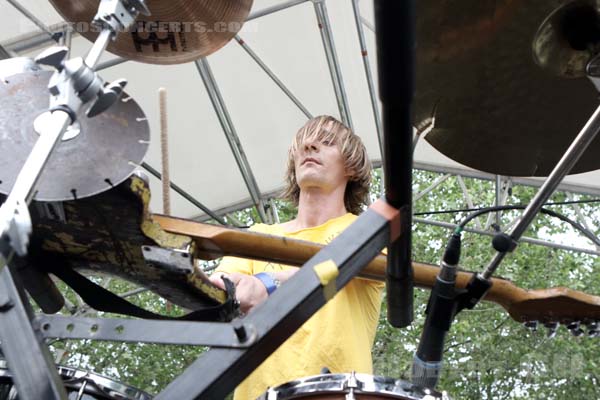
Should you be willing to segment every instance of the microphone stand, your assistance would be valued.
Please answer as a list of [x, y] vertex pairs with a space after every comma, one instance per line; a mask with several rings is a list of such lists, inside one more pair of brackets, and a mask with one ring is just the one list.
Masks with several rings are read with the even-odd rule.
[[[455, 288], [455, 274], [460, 255], [460, 230], [455, 231], [450, 240], [441, 264], [441, 268], [430, 296], [426, 312], [427, 316], [418, 349], [414, 356], [412, 370], [412, 380], [415, 385], [434, 389], [437, 384], [442, 365], [442, 360], [445, 337], [456, 314], [466, 308], [473, 309], [492, 286], [491, 277], [507, 254], [515, 249], [521, 237], [542, 207], [558, 186], [566, 174], [571, 170], [600, 130], [600, 108], [599, 106], [574, 140], [523, 213], [518, 223], [507, 233], [500, 233], [495, 236], [492, 242], [494, 248], [497, 252], [483, 273], [475, 274], [465, 289], [459, 290]], [[587, 76], [600, 92], [600, 54], [590, 60], [586, 68]]]
[[389, 244], [386, 270], [387, 312], [388, 322], [393, 326], [399, 328], [409, 326], [413, 319], [413, 302], [414, 282], [411, 251], [412, 207], [413, 132], [412, 115], [412, 102], [414, 94], [415, 58], [415, 0], [378, 0], [374, 2], [376, 23], [379, 75], [379, 91], [382, 104], [382, 113], [384, 149], [383, 157], [385, 194], [386, 203], [400, 211], [400, 235]]
[[120, 32], [128, 29], [140, 13], [150, 15], [144, 0], [102, 0], [92, 23], [102, 30], [85, 59], [80, 57], [66, 60], [69, 49], [65, 47], [54, 47], [45, 51], [36, 58], [36, 63], [54, 67], [56, 71], [49, 81], [50, 100], [49, 115], [31, 152], [24, 164], [5, 202], [0, 207], [0, 338], [3, 351], [13, 373], [14, 380], [21, 399], [66, 399], [66, 394], [55, 368], [47, 368], [53, 364], [48, 350], [40, 344], [38, 336], [29, 323], [31, 311], [22, 289], [14, 281], [9, 270], [15, 256], [26, 256], [32, 224], [28, 206], [35, 196], [39, 179], [51, 155], [68, 127], [74, 122], [85, 105], [90, 104], [85, 115], [94, 117], [107, 109], [118, 100], [127, 82], [123, 79], [106, 85], [94, 70], [109, 43]]

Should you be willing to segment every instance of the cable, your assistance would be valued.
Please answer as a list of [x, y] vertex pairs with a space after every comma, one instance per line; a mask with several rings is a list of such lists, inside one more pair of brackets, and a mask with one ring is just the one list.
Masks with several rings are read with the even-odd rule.
[[[421, 216], [439, 214], [443, 214], [463, 212], [472, 212], [482, 210], [489, 208], [490, 207], [482, 207], [478, 208], [467, 208], [463, 209], [443, 210], [430, 211], [426, 212], [414, 213], [413, 216]], [[551, 206], [566, 205], [575, 204], [596, 203], [600, 203], [600, 199], [594, 199], [590, 200], [575, 200], [571, 201], [559, 202], [546, 203], [545, 206]]]
[[[511, 206], [507, 205], [505, 206], [498, 206], [483, 208], [474, 212], [461, 221], [461, 223], [457, 225], [455, 232], [460, 233], [469, 222], [475, 218], [483, 214], [496, 211], [507, 210], [525, 209], [527, 206], [519, 205], [513, 205]], [[581, 232], [595, 244], [595, 245], [600, 246], [600, 240], [591, 232], [583, 226], [567, 217], [554, 211], [543, 208], [540, 211], [541, 213], [555, 217], [569, 224], [573, 227]]]

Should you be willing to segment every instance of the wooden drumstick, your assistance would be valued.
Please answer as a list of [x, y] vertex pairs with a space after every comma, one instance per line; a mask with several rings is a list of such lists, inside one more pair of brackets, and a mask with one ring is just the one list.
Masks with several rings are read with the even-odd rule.
[[161, 140], [162, 173], [162, 187], [163, 213], [166, 215], [171, 215], [170, 198], [170, 184], [169, 163], [168, 140], [167, 109], [167, 94], [166, 89], [161, 87], [159, 91], [160, 120]]

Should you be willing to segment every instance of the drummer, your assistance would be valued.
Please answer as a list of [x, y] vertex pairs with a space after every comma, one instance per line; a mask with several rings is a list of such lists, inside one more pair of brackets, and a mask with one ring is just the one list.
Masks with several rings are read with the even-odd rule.
[[[371, 165], [361, 139], [339, 121], [330, 116], [319, 116], [308, 121], [296, 134], [288, 154], [285, 197], [299, 207], [296, 218], [285, 223], [272, 225], [258, 224], [251, 227], [252, 231], [326, 244], [352, 223], [368, 203], [369, 186], [371, 178]], [[302, 377], [320, 374], [325, 367], [333, 373], [358, 372], [372, 374], [371, 352], [381, 305], [382, 283], [356, 278], [350, 282], [330, 301], [303, 325], [235, 389], [234, 400], [255, 399], [267, 389]], [[298, 268], [279, 264], [225, 257], [211, 280], [214, 284], [223, 287], [221, 276], [226, 275], [236, 286], [236, 295], [243, 312], [250, 312], [296, 273]]]

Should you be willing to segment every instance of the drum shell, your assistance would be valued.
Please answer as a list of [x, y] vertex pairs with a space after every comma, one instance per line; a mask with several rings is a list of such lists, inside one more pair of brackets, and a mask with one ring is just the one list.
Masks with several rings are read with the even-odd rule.
[[348, 374], [326, 374], [307, 377], [272, 388], [262, 395], [258, 400], [284, 400], [297, 399], [320, 400], [349, 400], [353, 399], [362, 400], [396, 399], [409, 400], [449, 400], [446, 394], [417, 387], [408, 382], [389, 378], [364, 374], [352, 373]]

